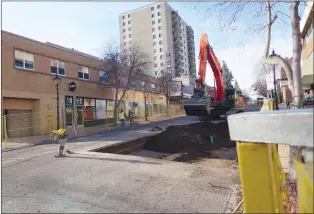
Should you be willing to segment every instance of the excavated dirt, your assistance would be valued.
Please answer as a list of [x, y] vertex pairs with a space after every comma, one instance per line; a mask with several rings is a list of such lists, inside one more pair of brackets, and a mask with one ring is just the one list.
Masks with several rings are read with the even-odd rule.
[[170, 126], [163, 132], [155, 136], [149, 138], [146, 142], [142, 148], [146, 150], [164, 153], [169, 153], [173, 154], [178, 153], [185, 153], [180, 156], [174, 159], [174, 161], [187, 162], [193, 162], [200, 159], [205, 158], [210, 158], [210, 151], [214, 150], [218, 150], [222, 148], [226, 148], [235, 147], [236, 143], [231, 141], [229, 134], [228, 126], [227, 122], [223, 122], [215, 124], [208, 122], [202, 122], [193, 124], [177, 126]]

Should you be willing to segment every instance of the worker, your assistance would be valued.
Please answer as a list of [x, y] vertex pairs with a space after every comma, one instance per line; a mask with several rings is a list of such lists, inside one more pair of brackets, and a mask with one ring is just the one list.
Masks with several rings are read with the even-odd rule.
[[119, 115], [118, 116], [121, 123], [121, 128], [124, 129], [125, 127], [126, 116], [123, 110], [124, 109], [121, 109]]
[[128, 113], [130, 125], [133, 125], [134, 123], [134, 113], [131, 108], [130, 110], [129, 108], [129, 112]]
[[288, 100], [286, 101], [287, 109], [290, 109], [290, 101]]

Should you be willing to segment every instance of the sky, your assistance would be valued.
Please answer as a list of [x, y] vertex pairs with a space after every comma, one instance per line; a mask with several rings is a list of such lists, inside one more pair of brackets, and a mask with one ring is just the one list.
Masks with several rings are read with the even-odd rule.
[[[103, 49], [107, 41], [115, 40], [119, 43], [119, 14], [140, 7], [150, 4], [152, 2], [2, 2], [2, 29], [17, 34], [43, 42], [49, 42], [97, 56], [100, 56]], [[178, 11], [180, 16], [193, 28], [194, 32], [196, 52], [196, 63], [198, 69], [198, 64], [199, 40], [202, 33], [207, 33], [209, 42], [213, 48], [217, 57], [220, 61], [224, 60], [232, 72], [234, 77], [238, 82], [240, 87], [249, 91], [252, 84], [256, 76], [256, 65], [258, 64], [264, 49], [264, 34], [246, 37], [247, 33], [245, 31], [248, 26], [252, 26], [257, 21], [250, 18], [250, 11], [244, 12], [238, 21], [224, 30], [218, 24], [219, 18], [216, 13], [211, 13], [209, 17], [205, 10], [214, 4], [213, 2], [200, 3], [178, 2], [168, 2], [174, 10]], [[291, 31], [288, 24], [283, 21], [279, 21], [274, 24], [270, 49], [274, 48], [277, 53], [284, 57], [292, 57], [292, 48]], [[213, 75], [211, 69], [208, 68], [206, 80], [209, 85], [213, 85]]]

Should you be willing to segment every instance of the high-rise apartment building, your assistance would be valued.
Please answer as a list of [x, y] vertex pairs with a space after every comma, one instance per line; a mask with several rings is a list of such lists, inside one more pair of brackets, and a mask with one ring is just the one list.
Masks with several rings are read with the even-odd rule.
[[171, 73], [173, 80], [180, 81], [185, 85], [194, 85], [196, 76], [195, 52], [194, 37], [193, 29], [179, 16], [178, 12], [173, 10], [169, 4], [165, 1], [161, 1], [153, 4], [136, 9], [120, 14], [119, 20], [120, 28], [120, 42], [121, 48], [130, 48], [134, 44], [138, 45], [143, 52], [149, 55], [152, 62], [153, 62], [151, 67], [147, 72], [153, 76], [160, 76], [165, 72]]

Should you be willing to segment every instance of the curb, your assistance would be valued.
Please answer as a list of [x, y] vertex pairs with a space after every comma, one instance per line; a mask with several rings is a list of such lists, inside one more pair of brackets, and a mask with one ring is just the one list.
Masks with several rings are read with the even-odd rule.
[[[48, 139], [44, 140], [33, 142], [28, 145], [23, 146], [14, 148], [9, 148], [7, 149], [3, 148], [2, 147], [1, 152], [7, 152], [31, 147], [41, 145], [52, 144], [56, 144], [52, 141], [54, 140], [46, 140]], [[72, 136], [68, 138], [69, 142], [70, 140], [74, 140], [83, 137], [88, 137], [94, 135], [110, 132], [115, 131], [121, 127], [118, 126], [116, 127], [110, 127], [110, 130], [101, 131], [97, 131], [92, 133], [87, 134], [78, 136]], [[173, 118], [169, 118], [164, 120], [156, 121], [152, 121], [148, 123], [144, 124], [136, 124], [132, 126], [129, 125], [124, 129], [127, 130], [131, 128], [148, 125], [151, 124], [158, 122], [169, 120], [176, 119], [184, 117], [185, 116], [181, 116], [179, 117]]]

